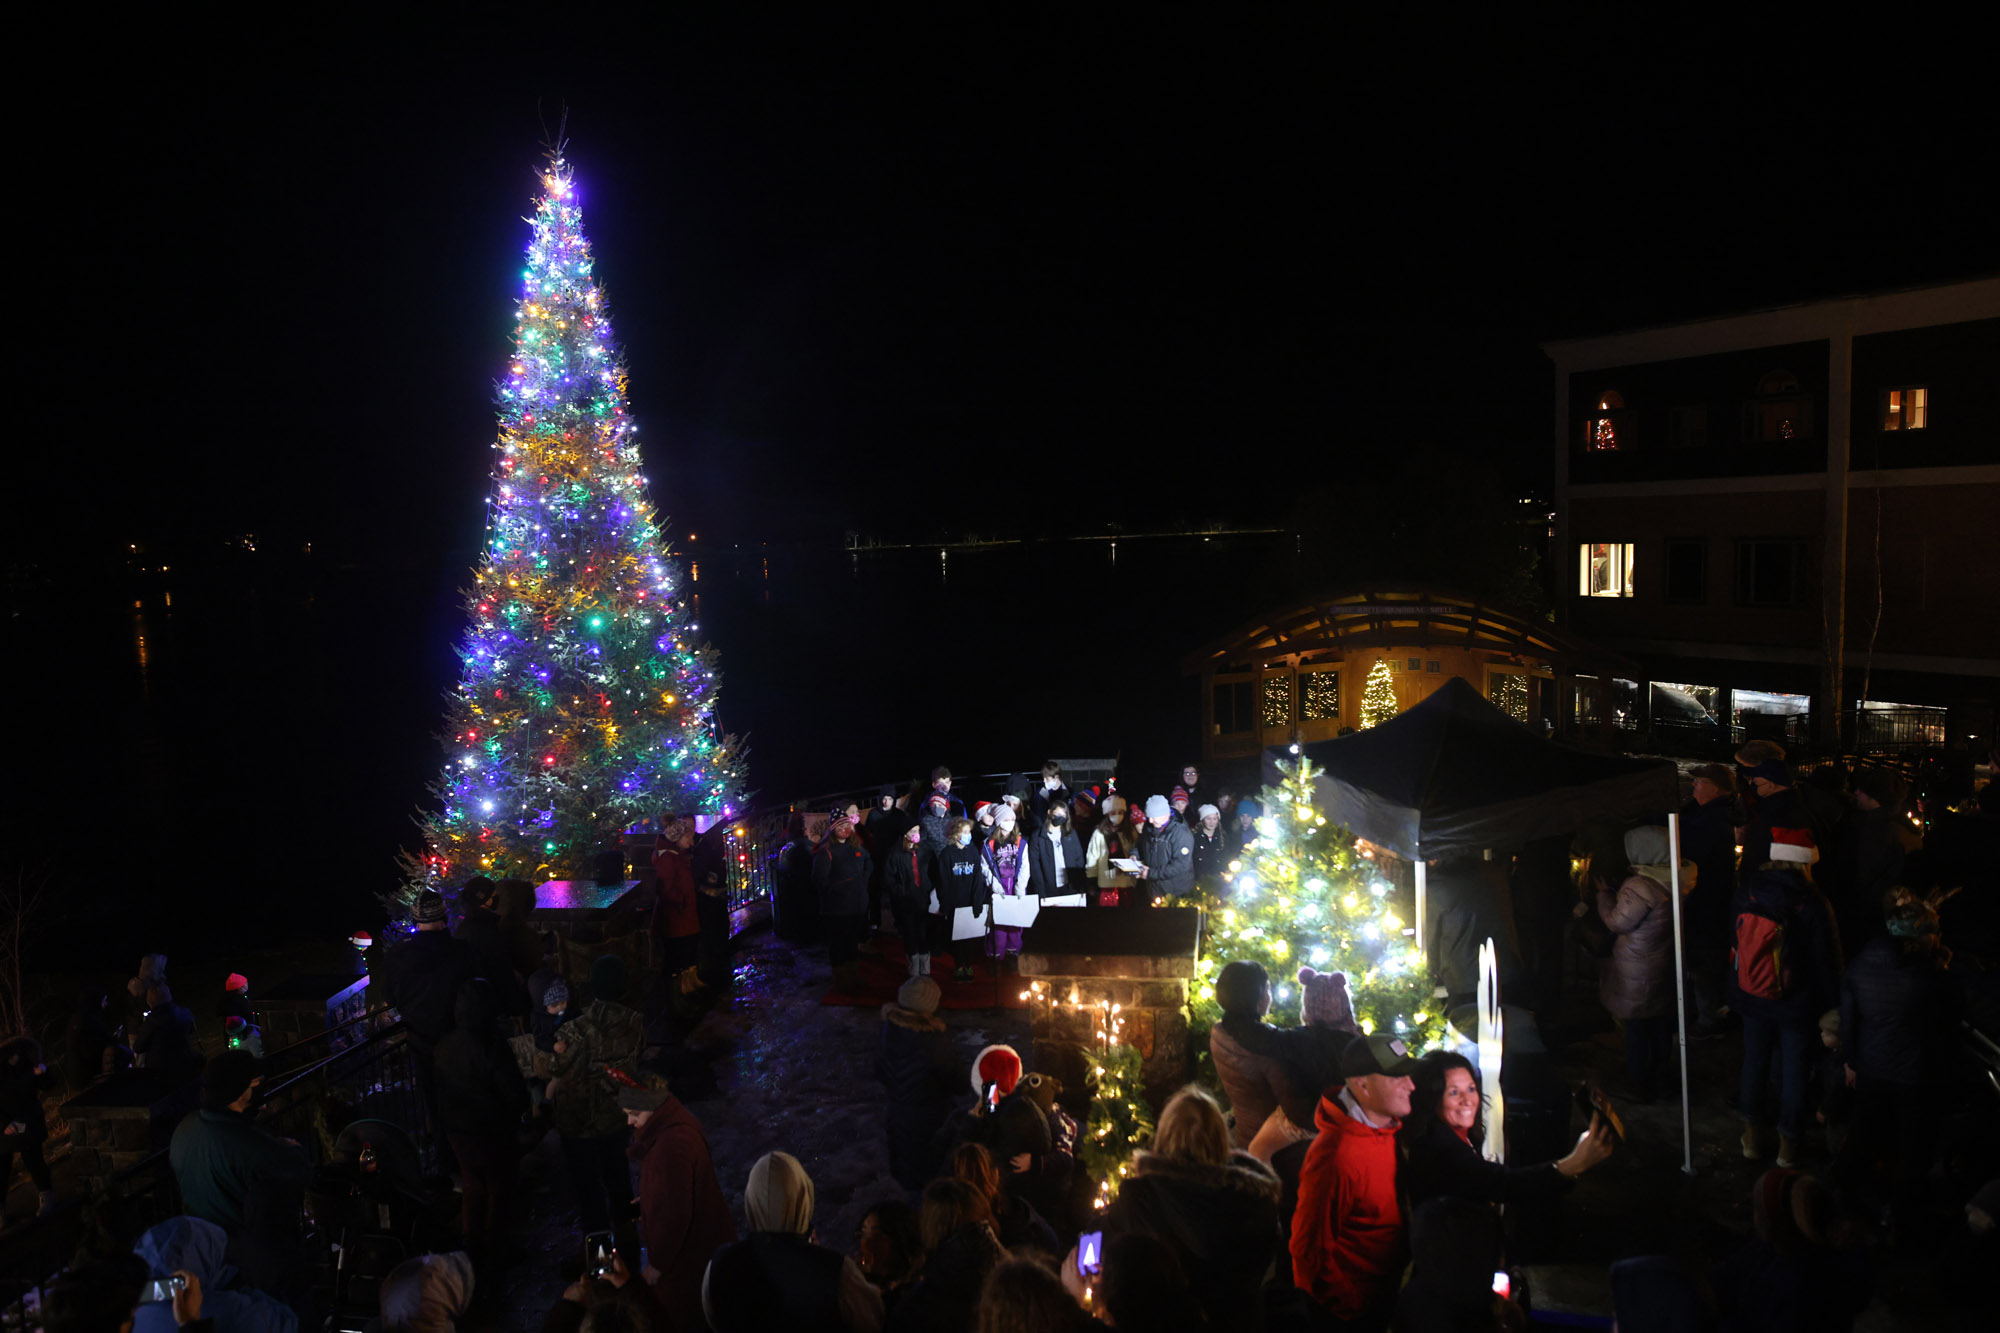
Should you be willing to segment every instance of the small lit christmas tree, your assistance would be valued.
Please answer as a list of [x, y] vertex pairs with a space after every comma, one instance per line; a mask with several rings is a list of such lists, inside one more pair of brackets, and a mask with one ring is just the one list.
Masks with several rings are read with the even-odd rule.
[[1393, 675], [1386, 660], [1378, 658], [1367, 675], [1360, 707], [1360, 725], [1362, 729], [1371, 728], [1395, 717], [1399, 710], [1394, 689]]
[[581, 877], [619, 832], [666, 809], [727, 815], [741, 799], [741, 749], [733, 737], [718, 736], [713, 718], [718, 688], [715, 654], [697, 639], [647, 494], [624, 369], [585, 237], [571, 169], [557, 152], [543, 175], [517, 313], [514, 350], [498, 393], [500, 419], [485, 546], [465, 603], [471, 624], [462, 648], [462, 681], [447, 701], [445, 774], [433, 789], [442, 807], [422, 822], [428, 850], [408, 887], [469, 876]]
[[1371, 862], [1356, 853], [1353, 835], [1328, 823], [1314, 808], [1314, 767], [1301, 758], [1279, 763], [1282, 785], [1264, 788], [1256, 835], [1225, 878], [1227, 896], [1209, 901], [1205, 953], [1198, 966], [1191, 1007], [1196, 1026], [1209, 1027], [1219, 1018], [1212, 983], [1223, 965], [1236, 959], [1259, 962], [1271, 977], [1275, 1001], [1270, 1021], [1285, 1026], [1298, 1021], [1292, 979], [1300, 966], [1345, 973], [1356, 1016], [1365, 1031], [1388, 1030], [1421, 1047], [1437, 1043], [1445, 1026], [1424, 958], [1407, 923], [1411, 911]]
[[1089, 1178], [1097, 1183], [1092, 1205], [1099, 1211], [1109, 1206], [1128, 1171], [1133, 1151], [1151, 1139], [1155, 1119], [1141, 1092], [1142, 1059], [1137, 1048], [1123, 1041], [1123, 1006], [1105, 999], [1089, 1006], [1073, 986], [1066, 1000], [1035, 980], [1020, 998], [1038, 1007], [1046, 1005], [1052, 1020], [1069, 1015], [1062, 1028], [1088, 1040], [1078, 1042], [1085, 1065], [1085, 1079], [1090, 1101], [1075, 1154]]

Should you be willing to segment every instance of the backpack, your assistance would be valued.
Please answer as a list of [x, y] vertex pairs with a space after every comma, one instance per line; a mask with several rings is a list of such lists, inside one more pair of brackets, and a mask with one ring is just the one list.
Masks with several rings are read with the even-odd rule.
[[1792, 981], [1786, 942], [1788, 905], [1778, 894], [1752, 889], [1747, 898], [1744, 910], [1738, 913], [1734, 921], [1731, 966], [1738, 989], [1746, 996], [1772, 1000], [1785, 998]]

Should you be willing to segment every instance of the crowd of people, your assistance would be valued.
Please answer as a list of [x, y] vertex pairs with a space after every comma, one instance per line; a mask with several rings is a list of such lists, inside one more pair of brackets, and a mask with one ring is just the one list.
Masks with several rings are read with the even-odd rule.
[[[796, 1157], [774, 1149], [748, 1171], [739, 1229], [700, 1123], [662, 1079], [648, 1018], [702, 991], [705, 919], [694, 821], [665, 814], [655, 843], [650, 976], [606, 953], [583, 981], [564, 979], [552, 943], [527, 925], [525, 882], [471, 880], [456, 895], [418, 894], [408, 938], [381, 956], [374, 982], [403, 1019], [422, 1125], [457, 1193], [457, 1246], [409, 1259], [382, 1281], [376, 1323], [382, 1330], [475, 1328], [515, 1262], [521, 1157], [552, 1132], [576, 1199], [583, 1255], [545, 1327], [602, 1330], [821, 1328], [949, 1333], [1026, 1329], [1513, 1329], [1527, 1326], [1500, 1211], [1546, 1205], [1615, 1153], [1621, 1130], [1601, 1111], [1566, 1153], [1542, 1163], [1488, 1161], [1479, 1071], [1460, 1053], [1418, 1053], [1357, 1023], [1345, 976], [1299, 969], [1297, 1024], [1272, 1025], [1273, 981], [1257, 963], [1229, 962], [1214, 981], [1221, 1018], [1207, 1036], [1216, 1087], [1189, 1085], [1170, 1096], [1106, 1208], [1078, 1158], [1079, 1120], [1058, 1078], [997, 1043], [964, 1060], [950, 1038], [932, 965], [961, 910], [981, 922], [979, 949], [997, 970], [1012, 966], [1022, 935], [994, 920], [997, 901], [1029, 895], [1132, 909], [1227, 889], [1226, 870], [1255, 836], [1256, 801], [1206, 789], [1193, 765], [1167, 793], [1130, 801], [1110, 784], [1071, 788], [1051, 762], [1038, 786], [966, 808], [943, 767], [907, 790], [832, 808], [817, 839], [795, 816], [773, 898], [781, 933], [824, 936], [838, 983], [888, 916], [910, 967], [880, 1018], [876, 1060], [893, 1197], [873, 1206], [846, 1246], [816, 1234], [814, 1182]], [[1939, 897], [1912, 892], [1918, 848], [1898, 778], [1878, 771], [1794, 781], [1781, 749], [1755, 742], [1728, 764], [1694, 769], [1676, 875], [1663, 826], [1587, 831], [1505, 861], [1436, 865], [1431, 966], [1452, 1001], [1470, 992], [1477, 941], [1499, 945], [1502, 983], [1551, 1032], [1565, 1019], [1544, 950], [1595, 957], [1601, 1005], [1625, 1033], [1627, 1099], [1646, 1103], [1671, 1085], [1677, 980], [1685, 980], [1703, 1039], [1741, 1028], [1741, 1152], [1771, 1165], [1755, 1183], [1752, 1240], [1706, 1272], [1663, 1257], [1625, 1260], [1608, 1277], [1622, 1328], [1819, 1330], [1848, 1327], [1871, 1293], [1866, 1241], [1915, 1238], [1936, 1143], [1926, 1124], [1963, 988], [1952, 986]], [[89, 994], [69, 1034], [71, 1067], [109, 1072], [135, 1062], [199, 1084], [201, 1104], [174, 1129], [170, 1157], [185, 1213], [77, 1267], [46, 1293], [45, 1326], [288, 1330], [312, 1315], [297, 1217], [313, 1169], [305, 1149], [258, 1123], [264, 1067], [243, 977], [231, 974], [219, 1003], [230, 1047], [203, 1061], [155, 954], [128, 984], [129, 1012]], [[8, 1141], [46, 1192], [38, 1129], [48, 1070], [32, 1040], [0, 1046]], [[1673, 884], [1686, 930], [1685, 978], [1675, 977]], [[1967, 1211], [1990, 1230], [2000, 1205], [1991, 1186]]]

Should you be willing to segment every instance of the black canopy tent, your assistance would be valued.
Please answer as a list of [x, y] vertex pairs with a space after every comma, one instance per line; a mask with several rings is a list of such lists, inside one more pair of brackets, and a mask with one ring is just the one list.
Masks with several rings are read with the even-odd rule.
[[[1679, 873], [1679, 777], [1673, 763], [1594, 754], [1535, 736], [1459, 677], [1451, 677], [1434, 693], [1387, 722], [1352, 735], [1310, 744], [1297, 749], [1319, 771], [1314, 780], [1320, 810], [1328, 820], [1413, 862], [1416, 940], [1421, 949], [1425, 938], [1426, 861], [1519, 847], [1533, 839], [1576, 830], [1590, 820], [1666, 815], [1670, 833], [1677, 1001], [1681, 1001], [1682, 932]], [[1685, 1167], [1692, 1170], [1687, 1101], [1685, 1012], [1680, 1017]], [[1266, 781], [1278, 782], [1277, 764], [1295, 752], [1285, 747], [1265, 751]]]

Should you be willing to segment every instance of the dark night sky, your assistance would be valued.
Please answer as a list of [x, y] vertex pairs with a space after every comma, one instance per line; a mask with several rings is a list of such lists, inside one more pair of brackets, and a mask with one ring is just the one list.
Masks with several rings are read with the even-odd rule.
[[[863, 529], [884, 534], [1284, 517], [1292, 476], [1367, 474], [1415, 443], [1491, 459], [1514, 484], [1545, 485], [1549, 372], [1534, 343], [1547, 336], [1992, 270], [1994, 133], [1936, 63], [1886, 87], [1862, 43], [1837, 60], [1753, 34], [1370, 32], [1330, 21], [1246, 24], [1235, 16], [1001, 19], [997, 8], [894, 21], [675, 17], [648, 28], [511, 5], [462, 28], [326, 11], [317, 28], [247, 37], [182, 12], [160, 28], [91, 32], [30, 76], [16, 183], [43, 233], [24, 261], [45, 324], [28, 351], [46, 428], [66, 436], [79, 406], [108, 465], [87, 481], [106, 539], [252, 528], [371, 558], [472, 546], [541, 128], [568, 104], [570, 145], [664, 512], [730, 541]], [[73, 455], [61, 447], [30, 453], [31, 485], [74, 491]], [[72, 510], [40, 505], [16, 538], [74, 529]]]

